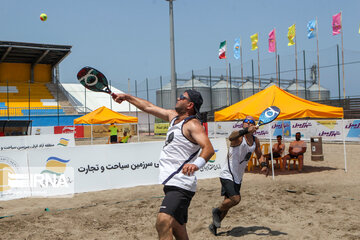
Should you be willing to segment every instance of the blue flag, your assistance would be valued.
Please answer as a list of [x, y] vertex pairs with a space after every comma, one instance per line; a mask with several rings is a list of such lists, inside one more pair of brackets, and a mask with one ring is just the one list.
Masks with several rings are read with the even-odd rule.
[[238, 38], [235, 39], [234, 50], [234, 57], [235, 59], [239, 59], [240, 57], [240, 39]]
[[307, 25], [307, 27], [308, 35], [307, 33], [308, 39], [314, 38], [312, 37], [315, 37], [316, 26], [316, 22], [315, 20], [311, 20]]

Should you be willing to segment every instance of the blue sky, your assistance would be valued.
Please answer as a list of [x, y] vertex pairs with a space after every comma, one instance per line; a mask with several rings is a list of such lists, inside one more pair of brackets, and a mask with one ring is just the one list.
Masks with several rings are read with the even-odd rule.
[[[164, 0], [86, 0], [2, 0], [0, 11], [1, 41], [9, 41], [71, 45], [73, 51], [60, 65], [61, 82], [76, 82], [76, 74], [80, 68], [87, 65], [95, 67], [102, 71], [114, 85], [126, 91], [128, 86], [128, 77], [133, 86], [135, 80], [142, 84], [147, 77], [150, 81], [157, 81], [160, 75], [164, 76], [164, 82], [168, 81], [170, 75], [169, 16], [168, 2]], [[228, 60], [234, 68], [233, 74], [239, 74], [240, 61], [234, 59], [232, 50], [235, 38], [241, 37], [243, 42], [243, 58], [246, 76], [250, 73], [249, 63], [252, 58], [257, 63], [257, 51], [250, 51], [250, 35], [259, 32], [260, 65], [262, 74], [271, 73], [270, 67], [274, 65], [274, 54], [268, 52], [268, 34], [275, 26], [276, 30], [278, 53], [281, 57], [281, 70], [294, 69], [294, 47], [287, 47], [287, 35], [288, 27], [295, 23], [297, 27], [297, 48], [299, 52], [304, 50], [308, 53], [307, 64], [315, 63], [316, 49], [316, 39], [308, 40], [306, 36], [306, 23], [317, 16], [319, 25], [320, 66], [336, 64], [336, 44], [342, 45], [340, 35], [332, 36], [331, 31], [332, 16], [342, 10], [343, 20], [345, 62], [360, 61], [360, 36], [359, 32], [360, 17], [359, 13], [360, 1], [356, 0], [338, 1], [331, 0], [301, 1], [266, 0], [252, 1], [230, 0], [175, 0], [174, 5], [175, 45], [176, 69], [179, 76], [184, 76], [192, 70], [205, 74], [209, 66], [215, 69], [225, 69], [225, 61], [218, 59], [218, 48], [221, 41], [228, 40]], [[346, 65], [345, 69], [346, 95], [360, 95], [358, 71], [360, 63]], [[321, 85], [331, 90], [333, 96], [338, 96], [337, 67], [320, 69]], [[49, 16], [47, 22], [40, 22], [39, 15], [44, 12]], [[295, 73], [282, 75], [289, 79], [295, 78]], [[299, 56], [298, 67], [302, 68], [303, 60]], [[299, 78], [303, 79], [303, 72], [298, 71]], [[254, 69], [257, 73], [257, 64]]]

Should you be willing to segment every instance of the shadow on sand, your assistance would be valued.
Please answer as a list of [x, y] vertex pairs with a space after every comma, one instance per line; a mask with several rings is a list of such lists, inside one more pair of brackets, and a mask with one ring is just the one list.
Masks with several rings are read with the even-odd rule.
[[263, 236], [270, 236], [289, 235], [286, 233], [278, 231], [274, 231], [267, 227], [261, 226], [241, 227], [240, 226], [234, 228], [229, 231], [224, 232], [220, 232], [216, 235], [219, 236], [227, 236], [240, 237], [252, 234], [252, 235]]
[[[341, 168], [336, 168], [323, 166], [317, 167], [319, 166], [304, 166], [301, 172], [299, 172], [296, 168], [294, 171], [292, 164], [290, 170], [286, 170], [288, 169], [282, 171], [278, 168], [276, 168], [274, 169], [275, 173], [275, 177], [277, 175], [283, 175], [302, 174], [318, 172], [327, 171], [333, 171], [338, 170]], [[257, 167], [253, 170], [255, 171], [245, 171], [248, 173], [258, 174], [262, 174], [264, 173], [260, 173], [260, 169], [261, 168]], [[269, 177], [271, 174], [271, 166], [269, 170]]]

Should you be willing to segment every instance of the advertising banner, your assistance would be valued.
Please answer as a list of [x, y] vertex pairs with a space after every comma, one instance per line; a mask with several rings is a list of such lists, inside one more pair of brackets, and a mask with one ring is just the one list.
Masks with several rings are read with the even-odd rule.
[[[311, 137], [322, 137], [323, 141], [343, 141], [344, 137], [346, 141], [360, 141], [360, 120], [356, 119], [348, 119], [346, 120], [293, 120], [275, 121], [267, 125], [260, 126], [254, 135], [261, 139], [269, 139], [271, 131], [272, 138], [275, 139], [277, 135], [282, 135], [286, 139], [293, 140], [295, 137], [296, 132], [300, 132], [303, 140], [310, 140]], [[232, 131], [239, 130], [242, 128], [242, 121], [234, 122], [209, 122], [209, 127], [208, 129], [210, 137], [228, 137]]]
[[[159, 168], [159, 159], [160, 153], [164, 145], [164, 141], [158, 142], [132, 143], [127, 144], [84, 146], [70, 147], [65, 151], [58, 149], [46, 149], [35, 151], [29, 151], [29, 168], [35, 170], [30, 173], [35, 174], [51, 173], [64, 174], [68, 173], [65, 178], [70, 187], [62, 192], [58, 191], [58, 195], [65, 194], [69, 194], [73, 185], [75, 193], [137, 186], [142, 185], [158, 184]], [[227, 150], [225, 139], [213, 139], [212, 142], [216, 153], [206, 165], [200, 170], [196, 174], [199, 179], [218, 177], [222, 162], [226, 159]], [[54, 166], [61, 169], [54, 171]], [[56, 193], [51, 193], [47, 192], [48, 196]], [[73, 171], [73, 179], [70, 172]]]
[[55, 135], [52, 134], [48, 135], [38, 135], [22, 136], [0, 137], [0, 151], [11, 150], [19, 150], [38, 149], [60, 147], [75, 146], [75, 142], [73, 134], [59, 134]]
[[26, 177], [28, 173], [27, 152], [25, 151], [1, 151], [0, 154], [0, 200], [9, 200], [27, 197], [30, 197], [30, 190], [29, 185], [21, 186], [14, 184], [14, 175], [18, 174]]

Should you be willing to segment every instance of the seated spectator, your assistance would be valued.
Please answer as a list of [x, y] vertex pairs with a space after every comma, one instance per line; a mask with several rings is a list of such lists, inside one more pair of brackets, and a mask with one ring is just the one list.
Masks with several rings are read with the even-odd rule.
[[[275, 143], [272, 147], [273, 159], [276, 158], [282, 157], [282, 155], [285, 149], [285, 144], [282, 143], [282, 137], [283, 136], [279, 135], [277, 137], [277, 143]], [[271, 161], [271, 156], [269, 152], [268, 154], [265, 154], [264, 157], [266, 159], [268, 166], [269, 164], [270, 159]]]
[[126, 131], [124, 131], [124, 136], [121, 138], [120, 143], [127, 143], [129, 139], [131, 136], [130, 135], [128, 136]]
[[296, 140], [290, 143], [289, 150], [289, 154], [283, 157], [283, 167], [285, 170], [287, 160], [292, 159], [290, 158], [295, 158], [299, 160], [299, 171], [302, 171], [303, 165], [303, 155], [306, 151], [306, 144], [305, 142], [301, 140], [301, 133], [299, 132], [297, 132], [295, 136], [295, 138]]

